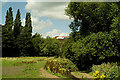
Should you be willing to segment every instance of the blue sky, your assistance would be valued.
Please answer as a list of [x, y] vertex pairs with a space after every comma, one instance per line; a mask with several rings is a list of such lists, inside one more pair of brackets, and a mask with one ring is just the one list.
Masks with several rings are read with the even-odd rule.
[[32, 16], [31, 15], [32, 20], [33, 32], [33, 34], [37, 32], [38, 33], [42, 34], [44, 38], [45, 37], [49, 35], [50, 37], [59, 36], [69, 36], [69, 34], [71, 31], [69, 28], [69, 24], [70, 24], [72, 20], [70, 20], [68, 16], [65, 15], [65, 11], [64, 10], [68, 3], [62, 2], [32, 2], [26, 1], [28, 2], [3, 2], [2, 9], [2, 24], [6, 23], [5, 22], [6, 11], [10, 8], [8, 7], [12, 7], [13, 11], [14, 20], [18, 9], [20, 9], [21, 15], [22, 26], [23, 25], [25, 24], [25, 16], [26, 12], [30, 12]]

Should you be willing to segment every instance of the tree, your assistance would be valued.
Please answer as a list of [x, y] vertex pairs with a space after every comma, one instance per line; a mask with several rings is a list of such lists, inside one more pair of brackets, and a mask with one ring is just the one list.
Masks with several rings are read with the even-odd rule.
[[44, 55], [42, 53], [44, 52], [42, 52], [44, 41], [44, 40], [40, 34], [36, 33], [36, 34], [32, 36], [32, 41], [34, 45], [34, 52], [36, 56]]
[[16, 39], [19, 34], [20, 34], [21, 30], [21, 22], [20, 18], [21, 20], [20, 13], [19, 9], [18, 9], [16, 17], [14, 24], [14, 36]]
[[7, 9], [6, 18], [5, 24], [6, 25], [2, 26], [2, 48], [3, 56], [15, 56], [14, 51], [15, 44], [14, 43], [14, 39], [12, 27], [13, 27], [13, 16], [12, 9], [10, 6], [9, 11]]
[[34, 50], [34, 46], [32, 40], [32, 27], [31, 22], [32, 24], [31, 17], [30, 13], [26, 13], [26, 17], [25, 26], [20, 28], [23, 30], [21, 30], [21, 34], [18, 36], [17, 41], [17, 45], [20, 45], [18, 46], [20, 51], [20, 56], [35, 56], [35, 53], [33, 52]]
[[12, 31], [13, 25], [13, 16], [12, 7], [9, 8], [8, 17], [8, 21], [7, 19], [8, 23], [7, 21], [8, 24], [6, 25], [10, 25], [8, 27], [8, 31]]
[[82, 35], [89, 35], [91, 33], [96, 33], [100, 31], [105, 32], [107, 31], [108, 32], [112, 30], [114, 28], [111, 28], [111, 25], [114, 23], [113, 20], [116, 16], [117, 17], [120, 11], [119, 8], [120, 10], [119, 6], [120, 7], [118, 4], [114, 3], [110, 3], [104, 2], [105, 3], [90, 2], [92, 3], [86, 2], [70, 2], [68, 5], [68, 6], [65, 11], [66, 11], [66, 16], [67, 14], [70, 18], [74, 18], [75, 22], [76, 21], [82, 20], [82, 26], [80, 28], [80, 30], [79, 30]]
[[31, 18], [31, 14], [30, 13], [26, 13], [25, 23], [25, 27], [24, 32], [28, 34], [30, 35], [28, 36], [32, 36], [32, 25]]
[[[67, 15], [71, 18], [75, 19], [74, 20], [69, 26], [72, 30], [72, 33], [70, 34], [71, 38], [74, 42], [71, 44], [64, 45], [68, 47], [69, 48], [65, 49], [66, 54], [65, 56], [74, 62], [81, 70], [89, 68], [93, 65], [91, 64], [99, 64], [102, 62], [120, 62], [120, 24], [120, 2], [116, 3], [112, 2], [109, 3], [105, 2], [101, 3], [95, 2], [88, 3], [90, 2], [70, 2], [65, 10], [66, 14]], [[82, 20], [81, 27], [80, 25], [76, 25], [76, 22], [80, 22], [78, 21]], [[79, 27], [79, 31], [78, 29]]]
[[56, 40], [57, 39], [53, 39], [48, 36], [47, 37], [45, 40], [44, 44], [43, 45], [43, 49], [42, 49], [44, 57], [45, 56], [58, 56], [56, 57], [60, 56], [60, 41]]
[[34, 48], [31, 37], [29, 36], [25, 33], [21, 34], [18, 36], [16, 45], [18, 45], [18, 47], [20, 51], [20, 52], [19, 56], [36, 56], [33, 54], [36, 54], [32, 51], [34, 51]]

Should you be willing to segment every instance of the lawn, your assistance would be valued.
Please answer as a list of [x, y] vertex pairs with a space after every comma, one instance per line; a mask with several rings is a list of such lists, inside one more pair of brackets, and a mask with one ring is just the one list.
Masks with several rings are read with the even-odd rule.
[[20, 57], [22, 58], [17, 57], [15, 58], [2, 58], [2, 78], [44, 78], [42, 75], [41, 77], [40, 68], [43, 68], [47, 60], [47, 58], [45, 57]]
[[[66, 61], [70, 61], [69, 60], [60, 58], [48, 57], [11, 57], [13, 58], [9, 57], [9, 58], [7, 57], [5, 58], [1, 58], [2, 60], [2, 78], [4, 78], [6, 80], [5, 78], [10, 78], [8, 79], [12, 78], [11, 80], [14, 78], [14, 79], [17, 78], [18, 78], [17, 80], [20, 78], [20, 79], [23, 78], [26, 80], [30, 80], [31, 77], [31, 80], [32, 80], [32, 78], [36, 79], [38, 78], [42, 79], [49, 78], [59, 78], [63, 80], [63, 78], [69, 78], [71, 77], [67, 77], [59, 74], [54, 73], [44, 69], [44, 67], [47, 61], [60, 61], [62, 63]], [[86, 78], [86, 76], [83, 77], [82, 75], [87, 75], [87, 78], [89, 78], [89, 75], [85, 73], [82, 73], [78, 71], [76, 72], [72, 72], [73, 77], [76, 77], [76, 79], [79, 78]], [[73, 66], [69, 64], [68, 66]]]

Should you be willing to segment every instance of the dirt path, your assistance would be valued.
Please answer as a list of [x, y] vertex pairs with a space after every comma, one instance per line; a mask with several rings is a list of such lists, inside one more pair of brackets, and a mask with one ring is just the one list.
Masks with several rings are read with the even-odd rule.
[[25, 69], [23, 68], [26, 66], [12, 66], [10, 67], [2, 67], [2, 74], [9, 75], [9, 76], [13, 76], [17, 74], [21, 71]]
[[[46, 78], [51, 78], [52, 79], [53, 78], [55, 80], [65, 80], [61, 78], [50, 73], [45, 70], [46, 69], [40, 68], [40, 71], [41, 75], [39, 76]], [[81, 78], [89, 78], [89, 80], [93, 80], [93, 78], [95, 78], [90, 75], [86, 73], [76, 72], [78, 73], [74, 72], [71, 72], [71, 76], [72, 74], [75, 78], [76, 77], [77, 80], [79, 79], [82, 80]], [[46, 58], [45, 60], [53, 59], [53, 57], [49, 57], [51, 58]]]
[[[59, 80], [57, 79], [62, 80], [64, 79], [61, 78], [51, 74], [44, 69], [42, 68], [40, 68], [40, 71], [41, 75], [39, 75], [45, 78], [54, 78], [54, 80]], [[45, 60], [53, 59], [55, 57], [52, 57], [44, 59]]]
[[46, 78], [60, 78], [56, 76], [49, 73], [45, 70], [42, 68], [40, 68], [41, 77], [42, 76]]
[[78, 73], [72, 72], [71, 73], [72, 75], [77, 78], [90, 78], [88, 79], [92, 80], [94, 79], [95, 78], [90, 75], [86, 73], [76, 72]]

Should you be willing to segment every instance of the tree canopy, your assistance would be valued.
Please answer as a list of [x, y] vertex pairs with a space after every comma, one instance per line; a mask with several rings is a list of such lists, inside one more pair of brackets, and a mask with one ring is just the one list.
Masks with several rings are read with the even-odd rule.
[[120, 62], [120, 23], [120, 2], [70, 2], [66, 8], [65, 11], [66, 13], [69, 17], [74, 19], [69, 26], [72, 31], [71, 35], [70, 33], [71, 40], [72, 41], [68, 40], [70, 42], [66, 42], [64, 47], [66, 48], [64, 50], [63, 48], [63, 53], [64, 53], [66, 57], [73, 61], [79, 68], [81, 70], [87, 69], [91, 67], [94, 64], [99, 64], [103, 62]]
[[74, 21], [79, 22], [77, 21], [82, 20], [82, 23], [80, 27], [80, 30], [79, 30], [81, 33], [86, 35], [92, 33], [96, 33], [100, 31], [104, 32], [108, 31], [107, 32], [111, 31], [111, 29], [114, 29], [113, 26], [110, 26], [116, 22], [114, 19], [116, 19], [119, 15], [120, 17], [120, 1], [119, 3], [111, 2], [107, 3], [109, 2], [101, 2], [103, 3], [99, 2], [71, 2], [67, 5], [69, 6], [65, 9], [66, 15], [70, 16], [69, 17], [74, 19]]

